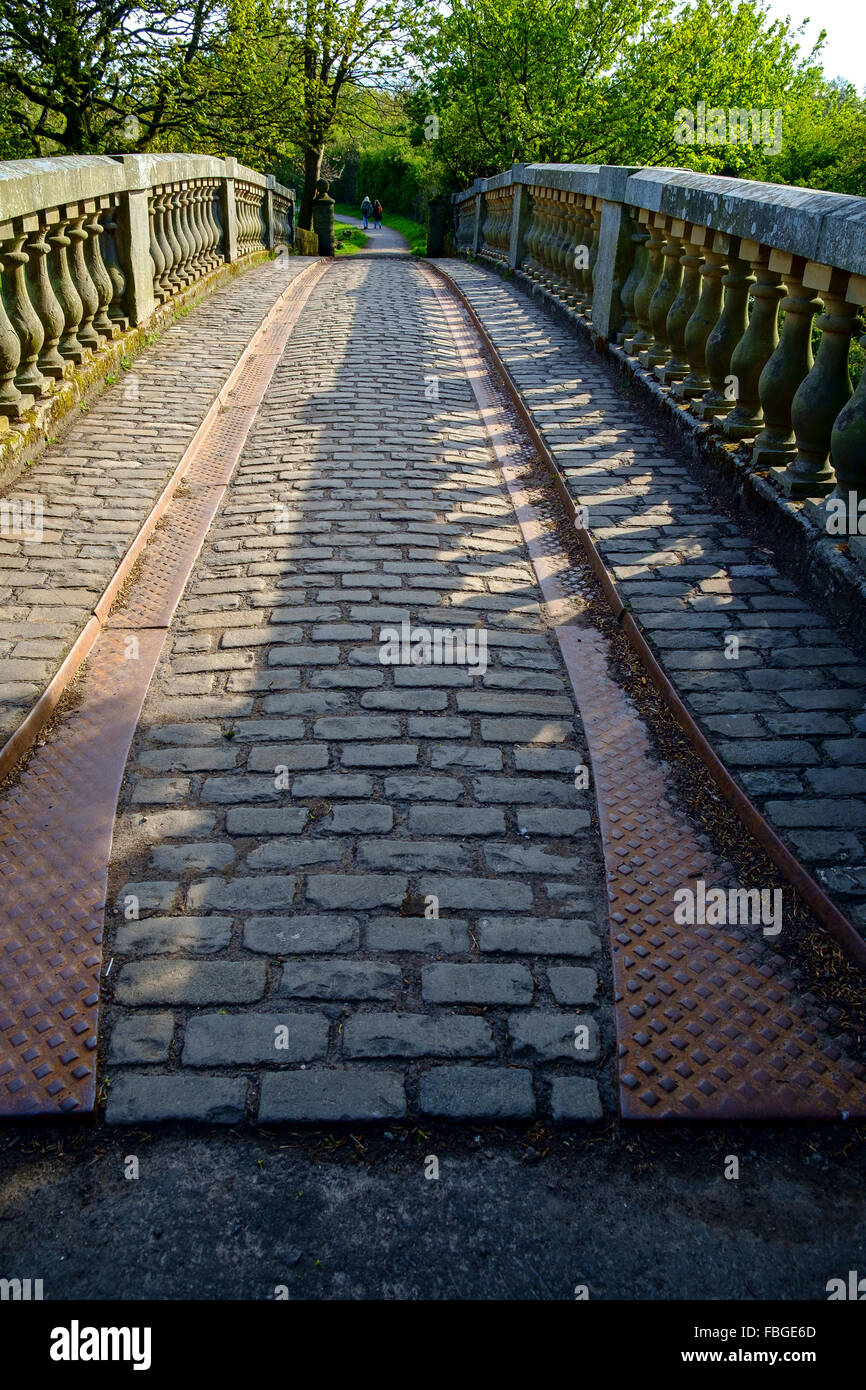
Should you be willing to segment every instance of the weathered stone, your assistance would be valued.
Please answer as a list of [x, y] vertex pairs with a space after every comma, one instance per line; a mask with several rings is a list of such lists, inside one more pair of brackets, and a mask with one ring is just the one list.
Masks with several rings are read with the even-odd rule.
[[357, 1014], [347, 1021], [343, 1030], [343, 1053], [347, 1058], [400, 1056], [405, 1057], [437, 1056], [456, 1057], [484, 1057], [496, 1055], [489, 1023], [479, 1018], [451, 1014], [433, 1017], [421, 1014]]
[[394, 965], [365, 962], [352, 962], [340, 959], [323, 962], [289, 962], [283, 968], [279, 990], [280, 994], [298, 998], [337, 1000], [366, 999], [390, 1000], [401, 990], [403, 983], [400, 970]]
[[262, 1080], [258, 1117], [259, 1123], [298, 1122], [320, 1123], [363, 1122], [402, 1117], [406, 1112], [403, 1076], [394, 1072], [349, 1070], [314, 1069], [302, 1072], [266, 1074]]
[[422, 996], [427, 1002], [484, 1004], [507, 1003], [531, 1003], [533, 992], [532, 975], [524, 965], [464, 964], [441, 963], [425, 966], [422, 970]]
[[122, 1073], [111, 1080], [106, 1111], [106, 1121], [110, 1124], [142, 1124], [177, 1120], [213, 1123], [236, 1124], [242, 1120], [245, 1106], [247, 1084], [244, 1078], [195, 1076], [187, 1074], [158, 1074]]
[[422, 1074], [419, 1086], [419, 1103], [423, 1113], [450, 1119], [496, 1120], [529, 1118], [536, 1112], [531, 1076], [528, 1070], [459, 1066], [434, 1068]]
[[325, 1056], [328, 1038], [328, 1021], [318, 1014], [257, 1013], [251, 1014], [223, 1014], [196, 1015], [187, 1024], [182, 1059], [183, 1065], [196, 1067], [256, 1065], [262, 1063], [285, 1064], [311, 1061]]

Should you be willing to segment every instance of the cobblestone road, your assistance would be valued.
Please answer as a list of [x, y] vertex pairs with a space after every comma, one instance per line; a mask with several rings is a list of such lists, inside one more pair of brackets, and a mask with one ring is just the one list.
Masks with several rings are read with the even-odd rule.
[[[573, 785], [586, 754], [558, 647], [545, 626], [521, 533], [435, 294], [413, 264], [356, 258], [336, 265], [316, 288], [283, 356], [181, 607], [144, 710], [123, 793], [112, 874], [116, 906], [105, 954], [115, 960], [109, 1004], [109, 1119], [120, 1122], [181, 1118], [335, 1121], [423, 1114], [476, 1119], [591, 1119], [602, 1113], [598, 1081], [613, 1042], [609, 993], [598, 942], [606, 927], [600, 849], [587, 792]], [[381, 661], [382, 631], [466, 632], [470, 655], [484, 633], [487, 660], [421, 665]]]
[[[488, 270], [457, 260], [441, 263], [468, 298], [494, 342], [577, 500], [587, 506], [589, 529], [624, 599], [720, 757], [778, 833], [862, 932], [866, 927], [866, 665], [857, 649], [774, 564], [772, 553], [746, 535], [712, 503], [668, 434], [627, 396], [612, 370], [577, 333], [550, 319], [532, 299]], [[734, 659], [728, 641], [738, 639]]]

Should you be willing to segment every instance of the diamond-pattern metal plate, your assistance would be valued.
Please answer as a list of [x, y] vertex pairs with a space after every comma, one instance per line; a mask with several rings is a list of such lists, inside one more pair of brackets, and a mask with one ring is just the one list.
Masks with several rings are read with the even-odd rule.
[[128, 660], [122, 633], [103, 633], [93, 650], [85, 701], [59, 724], [48, 742], [38, 749], [0, 807], [0, 1116], [92, 1110], [95, 1100], [95, 1057], [104, 905], [115, 807], [130, 744], [146, 690], [140, 678], [140, 667], [154, 668], [166, 631], [139, 633], [139, 660]]
[[608, 672], [608, 645], [600, 632], [574, 614], [575, 571], [543, 507], [522, 486], [523, 465], [532, 454], [483, 358], [468, 315], [427, 271], [448, 320], [511, 495], [576, 696], [591, 759], [608, 888], [621, 1114], [629, 1120], [693, 1119], [712, 1120], [821, 1119], [866, 1116], [866, 1069], [831, 1040], [816, 1001], [787, 977], [786, 962], [756, 926], [690, 926], [674, 922], [674, 891], [697, 884], [729, 886], [726, 866], [701, 840], [687, 812], [679, 805], [669, 772], [655, 757], [640, 713]]

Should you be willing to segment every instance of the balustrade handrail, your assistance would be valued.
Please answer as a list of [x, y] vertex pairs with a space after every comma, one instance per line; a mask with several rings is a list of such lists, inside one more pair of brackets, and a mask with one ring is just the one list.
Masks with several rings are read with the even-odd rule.
[[191, 154], [65, 156], [0, 162], [0, 426], [20, 421], [31, 407], [57, 392], [57, 383], [127, 327], [145, 324], [157, 308], [221, 266], [294, 241], [295, 191], [233, 159]]
[[[639, 370], [651, 372], [676, 403], [728, 438], [751, 446], [751, 468], [767, 475], [787, 496], [857, 506], [866, 499], [866, 371], [854, 390], [849, 371], [851, 339], [864, 333], [863, 308], [866, 305], [866, 197], [656, 167], [518, 164], [453, 196], [456, 247], [510, 267], [595, 335], [616, 344]], [[866, 538], [850, 532], [852, 554], [866, 565]], [[818, 506], [814, 519], [827, 523], [831, 508]]]

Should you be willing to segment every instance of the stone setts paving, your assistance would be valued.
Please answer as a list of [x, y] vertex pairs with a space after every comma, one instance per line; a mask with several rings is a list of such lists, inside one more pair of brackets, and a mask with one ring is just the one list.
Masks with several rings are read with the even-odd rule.
[[[564, 1122], [600, 1116], [613, 1041], [609, 978], [600, 946], [606, 925], [601, 853], [590, 791], [576, 789], [574, 771], [588, 757], [561, 655], [542, 618], [538, 589], [516, 518], [434, 292], [418, 268], [408, 263], [358, 258], [335, 266], [314, 290], [284, 353], [180, 608], [145, 706], [130, 760], [116, 833], [106, 957], [114, 960], [107, 993], [109, 1120], [120, 1123], [175, 1118], [327, 1122], [425, 1116], [496, 1121], [547, 1115]], [[382, 662], [382, 633], [403, 625], [432, 630], [486, 634], [487, 662]]]

